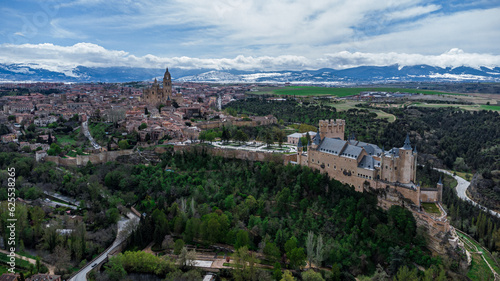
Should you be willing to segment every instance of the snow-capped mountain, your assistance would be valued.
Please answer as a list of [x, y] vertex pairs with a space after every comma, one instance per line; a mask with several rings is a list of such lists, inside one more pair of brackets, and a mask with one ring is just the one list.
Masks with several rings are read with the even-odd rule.
[[[185, 82], [234, 83], [292, 82], [301, 83], [334, 83], [341, 84], [397, 82], [423, 81], [492, 82], [500, 82], [500, 67], [490, 68], [483, 67], [479, 68], [464, 67], [450, 68], [443, 68], [427, 65], [405, 66], [391, 65], [393, 66], [364, 66], [346, 69], [338, 70], [328, 68], [315, 70], [289, 71], [256, 71], [193, 69], [189, 70], [176, 68], [169, 69], [174, 81]], [[113, 82], [150, 81], [156, 78], [162, 80], [165, 69], [121, 67], [107, 67], [103, 68], [79, 66], [64, 72], [53, 71], [38, 65], [28, 64], [0, 64], [0, 81], [35, 81], [58, 82]]]

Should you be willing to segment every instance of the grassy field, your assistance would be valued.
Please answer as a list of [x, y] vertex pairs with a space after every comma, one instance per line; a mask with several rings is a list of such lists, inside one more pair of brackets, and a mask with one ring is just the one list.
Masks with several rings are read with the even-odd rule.
[[347, 96], [356, 95], [361, 92], [370, 91], [393, 92], [420, 93], [431, 95], [441, 95], [445, 94], [452, 95], [461, 95], [463, 94], [441, 92], [437, 91], [398, 88], [382, 87], [358, 88], [335, 88], [325, 87], [303, 86], [289, 86], [291, 87], [279, 88], [263, 88], [256, 92], [253, 93], [258, 94], [270, 94], [285, 95], [308, 96], [312, 96], [329, 95], [339, 97], [343, 97]]
[[480, 108], [486, 110], [500, 111], [500, 105], [480, 105]]
[[[359, 104], [363, 102], [346, 100], [347, 101], [341, 101], [337, 103], [330, 103], [326, 105], [336, 108], [337, 111], [346, 111], [350, 109], [360, 109], [354, 105]], [[378, 109], [367, 109], [371, 112], [373, 112], [377, 114], [377, 119], [386, 119], [390, 122], [392, 123], [396, 120], [396, 116], [392, 114], [390, 114]]]
[[476, 105], [456, 104], [439, 104], [425, 103], [415, 102], [417, 103], [412, 103], [411, 106], [422, 107], [438, 108], [449, 107], [454, 107], [472, 111], [483, 110], [487, 110], [500, 111], [500, 106], [496, 105], [482, 105], [474, 104]]
[[56, 135], [57, 141], [62, 144], [65, 145], [69, 144], [71, 145], [75, 144], [76, 141], [74, 139], [67, 135]]
[[422, 206], [427, 213], [434, 214], [441, 214], [441, 212], [438, 206], [434, 203], [422, 203]]
[[[493, 280], [493, 275], [490, 269], [482, 257], [483, 256], [498, 274], [500, 270], [491, 256], [473, 239], [469, 239], [468, 237], [457, 231], [460, 238], [467, 242], [464, 244], [467, 250], [469, 250], [472, 254], [472, 263], [467, 276], [473, 280]], [[482, 256], [476, 252], [478, 251], [483, 253]]]

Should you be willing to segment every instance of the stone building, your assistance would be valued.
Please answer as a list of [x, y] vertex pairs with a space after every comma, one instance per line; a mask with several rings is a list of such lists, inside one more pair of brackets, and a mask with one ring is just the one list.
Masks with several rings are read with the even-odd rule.
[[420, 207], [421, 202], [440, 202], [442, 195], [442, 188], [421, 188], [416, 182], [417, 154], [417, 148], [412, 148], [408, 134], [402, 147], [385, 150], [376, 145], [358, 141], [353, 138], [344, 141], [345, 120], [320, 120], [318, 132], [307, 148], [307, 153], [303, 149], [303, 145], [299, 140], [296, 164], [307, 166], [328, 174], [332, 178], [353, 186], [359, 192], [371, 189], [394, 188], [405, 198], [411, 200], [416, 206]]
[[167, 68], [163, 79], [162, 88], [156, 79], [155, 79], [151, 88], [144, 89], [143, 94], [143, 98], [146, 103], [150, 106], [158, 107], [162, 104], [167, 106], [171, 106], [173, 101], [176, 101], [177, 104], [182, 104], [182, 95], [177, 93], [174, 94], [172, 91], [172, 87], [171, 76]]

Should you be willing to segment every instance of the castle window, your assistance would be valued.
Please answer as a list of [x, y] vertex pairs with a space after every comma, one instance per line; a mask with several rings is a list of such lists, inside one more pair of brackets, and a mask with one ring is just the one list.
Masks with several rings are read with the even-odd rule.
[[336, 170], [336, 166], [334, 166], [335, 171]]
[[395, 170], [397, 170], [397, 167], [395, 167]]

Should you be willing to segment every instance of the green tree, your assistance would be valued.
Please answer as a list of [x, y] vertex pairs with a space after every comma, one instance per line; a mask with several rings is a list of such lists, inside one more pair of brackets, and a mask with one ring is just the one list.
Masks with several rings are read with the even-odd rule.
[[147, 128], [148, 127], [146, 123], [141, 123], [141, 124], [138, 128], [138, 130], [143, 130]]
[[223, 125], [222, 131], [221, 140], [226, 143], [231, 139], [231, 135], [229, 130], [224, 126]]
[[325, 281], [325, 280], [319, 272], [315, 272], [315, 271], [310, 269], [300, 275], [302, 276], [302, 279], [304, 281]]
[[236, 135], [235, 133], [234, 139], [240, 143], [245, 142], [248, 140], [248, 135], [241, 130], [240, 128], [238, 131], [237, 129]]
[[402, 266], [398, 271], [394, 279], [394, 281], [418, 281], [419, 279], [418, 275], [417, 274], [417, 269], [415, 268], [412, 270], [411, 270], [406, 266]]
[[235, 249], [238, 249], [245, 246], [248, 247], [250, 243], [250, 239], [247, 231], [241, 229], [237, 231], [235, 246], [234, 244]]
[[47, 154], [53, 156], [55, 156], [61, 154], [62, 150], [60, 146], [58, 144], [54, 143], [53, 142], [50, 146], [50, 149], [48, 149]]
[[258, 261], [248, 249], [246, 246], [238, 248], [235, 253], [234, 257], [235, 259], [235, 268], [233, 272], [234, 279], [238, 281], [241, 280], [252, 280], [256, 277], [256, 272], [255, 265]]
[[290, 271], [286, 270], [282, 276], [282, 279], [279, 281], [294, 281], [297, 279], [295, 279]]
[[280, 256], [280, 251], [279, 249], [274, 243], [270, 242], [266, 242], [264, 247], [263, 252], [268, 260], [273, 261], [271, 262], [276, 262], [279, 260]]
[[119, 281], [124, 280], [124, 279], [127, 274], [122, 263], [121, 259], [118, 257], [111, 257], [109, 261], [105, 266], [105, 271], [111, 281]]
[[286, 133], [282, 130], [281, 129], [277, 129], [274, 134], [275, 134], [276, 137], [280, 148], [281, 146], [282, 148], [282, 145], [286, 137]]
[[273, 276], [274, 280], [278, 281], [282, 279], [282, 274], [283, 276], [281, 269], [281, 264], [279, 262], [275, 262], [274, 265], [273, 272]]
[[123, 150], [128, 149], [129, 145], [128, 141], [126, 140], [120, 140], [118, 143], [119, 148]]
[[178, 255], [182, 252], [181, 251], [185, 244], [183, 240], [182, 239], [178, 239], [175, 241], [174, 250], [174, 254]]

